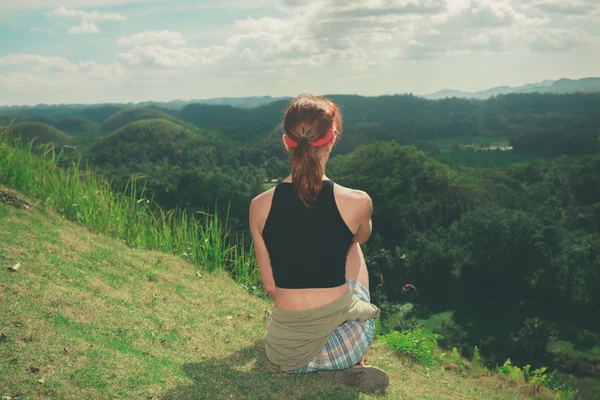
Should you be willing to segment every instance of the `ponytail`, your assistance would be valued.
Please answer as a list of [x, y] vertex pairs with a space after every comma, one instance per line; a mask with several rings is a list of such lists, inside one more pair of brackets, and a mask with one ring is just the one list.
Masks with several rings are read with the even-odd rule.
[[292, 150], [291, 158], [292, 174], [292, 178], [294, 191], [301, 202], [308, 208], [312, 208], [322, 187], [322, 178], [323, 172], [322, 167], [317, 155], [318, 148], [312, 148], [307, 141], [300, 141], [299, 145]]
[[299, 96], [292, 100], [285, 114], [284, 123], [285, 138], [291, 140], [295, 147], [291, 148], [290, 160], [292, 169], [292, 180], [294, 191], [301, 202], [308, 208], [313, 208], [322, 187], [323, 168], [318, 156], [322, 148], [321, 145], [329, 142], [328, 134], [333, 135], [330, 131], [335, 126], [338, 137], [342, 130], [342, 121], [341, 114], [337, 106], [329, 100], [307, 94]]

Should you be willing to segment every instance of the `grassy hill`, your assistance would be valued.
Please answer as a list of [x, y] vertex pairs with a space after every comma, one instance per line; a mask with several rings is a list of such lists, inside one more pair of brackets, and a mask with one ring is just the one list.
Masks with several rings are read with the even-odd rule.
[[[7, 203], [0, 202], [0, 290], [3, 304], [0, 313], [1, 395], [7, 396], [66, 398], [267, 399], [348, 399], [371, 398], [337, 386], [317, 376], [294, 376], [281, 373], [265, 359], [262, 343], [271, 303], [249, 294], [238, 286], [222, 270], [211, 273], [200, 271], [178, 257], [159, 252], [132, 249], [112, 238], [92, 232], [80, 225], [65, 220], [38, 202], [25, 198], [33, 207], [29, 210], [18, 209]], [[377, 340], [366, 357], [368, 363], [384, 368], [392, 376], [387, 395], [378, 398], [401, 399], [521, 399], [530, 397], [525, 389], [519, 390], [506, 378], [483, 371], [471, 373], [464, 370], [430, 369], [398, 356]], [[17, 263], [22, 264], [17, 272], [9, 272], [7, 268]], [[4, 191], [23, 197], [16, 192], [0, 187]], [[546, 393], [540, 398], [554, 398]]]
[[119, 111], [105, 120], [100, 129], [104, 133], [109, 133], [121, 128], [132, 122], [143, 120], [156, 119], [164, 119], [179, 124], [185, 124], [165, 112], [151, 108], [135, 108], [131, 109], [127, 109]]
[[37, 122], [23, 122], [11, 126], [10, 129], [11, 135], [15, 136], [19, 136], [23, 139], [28, 140], [36, 138], [38, 142], [45, 143], [53, 143], [58, 146], [63, 146], [71, 142], [73, 140], [70, 136], [63, 132], [46, 124]]
[[68, 134], [73, 135], [79, 135], [92, 134], [98, 132], [99, 128], [99, 124], [96, 123], [87, 118], [83, 117], [73, 116], [75, 117], [68, 117], [61, 120], [55, 125], [56, 128]]
[[[161, 210], [142, 197], [135, 198], [135, 186], [121, 194], [90, 172], [83, 173], [78, 167], [56, 169], [61, 160], [53, 152], [44, 157], [34, 157], [29, 146], [18, 142], [13, 143], [0, 131], [0, 341], [0, 391], [2, 396], [28, 398], [303, 399], [372, 399], [315, 376], [294, 376], [282, 373], [265, 359], [262, 340], [269, 321], [271, 302], [261, 299], [255, 262], [236, 237], [232, 242], [215, 214], [201, 222], [182, 213]], [[389, 373], [392, 381], [387, 394], [377, 397], [391, 399], [481, 399], [574, 399], [571, 395], [558, 397], [540, 385], [540, 377], [532, 373], [524, 380], [523, 370], [503, 366], [511, 378], [487, 370], [454, 354], [443, 357], [435, 350], [435, 364], [432, 356], [427, 338], [418, 332], [409, 331], [410, 341], [395, 340], [403, 353], [390, 350], [392, 335], [378, 337], [367, 355], [367, 363], [381, 367]]]
[[[214, 153], [212, 147], [215, 136], [210, 132], [202, 131], [195, 127], [191, 129], [187, 127], [165, 119], [147, 119], [130, 123], [114, 132], [99, 139], [89, 153], [90, 161], [96, 165], [103, 165], [107, 167], [112, 165], [121, 166], [125, 165], [128, 171], [143, 168], [143, 164], [166, 162], [172, 165], [184, 163], [192, 156], [196, 165], [215, 164], [215, 159], [209, 153]], [[199, 154], [203, 149], [208, 153], [198, 160]]]

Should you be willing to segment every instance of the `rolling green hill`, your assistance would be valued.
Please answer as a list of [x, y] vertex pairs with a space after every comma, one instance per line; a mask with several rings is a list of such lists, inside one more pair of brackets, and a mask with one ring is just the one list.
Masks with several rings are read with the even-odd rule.
[[252, 109], [243, 109], [225, 105], [191, 104], [186, 106], [176, 114], [182, 119], [195, 125], [204, 128], [217, 130], [227, 137], [232, 140], [247, 141], [256, 138], [269, 131], [281, 121], [283, 108], [287, 105], [288, 101], [278, 101]]
[[46, 124], [35, 122], [26, 122], [13, 125], [10, 128], [11, 135], [20, 137], [27, 140], [35, 138], [42, 143], [53, 143], [57, 146], [63, 146], [70, 143], [72, 139], [70, 136], [63, 132]]
[[239, 206], [238, 211], [247, 209], [247, 193], [254, 178], [249, 178], [233, 171], [235, 164], [235, 151], [228, 142], [212, 132], [183, 126], [165, 119], [149, 119], [131, 123], [100, 139], [88, 153], [90, 164], [101, 169], [103, 173], [114, 179], [116, 187], [124, 185], [133, 173], [143, 176], [148, 189], [162, 205], [169, 207], [179, 204], [195, 207], [214, 205], [217, 198], [225, 204], [229, 201]]
[[[366, 361], [389, 372], [391, 384], [386, 394], [377, 397], [362, 395], [314, 375], [298, 376], [281, 373], [265, 357], [262, 341], [269, 319], [270, 302], [248, 294], [222, 272], [196, 271], [195, 267], [178, 257], [161, 252], [133, 249], [106, 235], [99, 235], [54, 213], [42, 204], [1, 186], [0, 191], [19, 196], [33, 206], [26, 211], [0, 201], [0, 289], [3, 305], [0, 309], [1, 340], [0, 344], [2, 395], [27, 398], [96, 399], [112, 398], [183, 399], [442, 399], [525, 399], [533, 397], [528, 388], [516, 385], [508, 378], [482, 370], [470, 372], [461, 368], [428, 368], [396, 354], [377, 340], [367, 355]], [[555, 398], [543, 388], [536, 399]], [[8, 270], [18, 262], [21, 266], [15, 273]]]
[[166, 119], [145, 119], [132, 122], [101, 138], [92, 149], [90, 153], [91, 158], [95, 164], [108, 164], [119, 165], [125, 162], [137, 163], [147, 161], [153, 162], [166, 159], [174, 163], [186, 158], [189, 152], [195, 150], [186, 146], [186, 141], [194, 142], [192, 146], [206, 145], [210, 143], [207, 132], [197, 129], [191, 129]]
[[132, 109], [127, 109], [119, 111], [108, 118], [104, 122], [101, 126], [101, 132], [105, 133], [109, 133], [121, 128], [132, 122], [153, 119], [164, 119], [180, 125], [186, 125], [183, 122], [178, 120], [165, 112], [151, 108], [134, 108]]
[[61, 120], [57, 123], [55, 125], [56, 128], [68, 134], [73, 135], [82, 135], [91, 134], [95, 133], [99, 131], [99, 124], [96, 123], [87, 118], [83, 117], [73, 116], [75, 117], [68, 117]]

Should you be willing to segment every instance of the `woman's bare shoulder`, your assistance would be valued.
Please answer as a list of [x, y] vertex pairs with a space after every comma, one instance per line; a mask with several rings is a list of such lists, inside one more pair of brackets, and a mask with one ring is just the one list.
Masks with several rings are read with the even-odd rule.
[[345, 187], [336, 183], [335, 186], [335, 191], [336, 195], [345, 200], [353, 202], [354, 201], [358, 202], [362, 202], [371, 201], [370, 196], [365, 192], [361, 190], [353, 189]]
[[270, 205], [272, 201], [275, 189], [274, 187], [267, 190], [253, 198], [251, 202], [250, 208], [251, 210], [255, 209], [258, 211], [268, 207], [270, 208]]

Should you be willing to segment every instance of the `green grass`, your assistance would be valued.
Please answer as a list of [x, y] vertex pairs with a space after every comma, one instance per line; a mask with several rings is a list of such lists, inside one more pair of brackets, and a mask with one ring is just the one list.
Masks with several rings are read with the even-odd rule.
[[417, 323], [426, 331], [431, 332], [438, 330], [444, 322], [452, 322], [454, 313], [455, 311], [451, 310], [431, 315], [426, 319], [417, 319]]
[[[183, 209], [164, 210], [146, 198], [143, 189], [140, 197], [136, 197], [136, 184], [134, 179], [130, 180], [123, 193], [114, 193], [109, 182], [89, 171], [82, 171], [76, 159], [69, 168], [60, 168], [62, 153], [57, 153], [49, 146], [37, 157], [31, 143], [11, 139], [6, 132], [0, 134], [0, 182], [35, 198], [42, 200], [44, 204], [58, 211], [63, 217], [115, 237], [132, 247], [163, 251], [183, 257], [201, 269], [208, 270], [225, 269], [244, 276], [244, 284], [256, 287], [255, 293], [264, 295], [255, 263], [248, 262], [247, 248], [239, 246], [236, 240], [231, 240], [227, 225], [227, 218], [221, 221], [217, 213], [191, 215]], [[254, 268], [242, 273], [242, 267]]]

